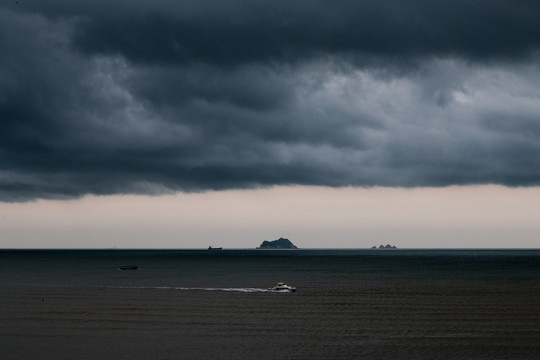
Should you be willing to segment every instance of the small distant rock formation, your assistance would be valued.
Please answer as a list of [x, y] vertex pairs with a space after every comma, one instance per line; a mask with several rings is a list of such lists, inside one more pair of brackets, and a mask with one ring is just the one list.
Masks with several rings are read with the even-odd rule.
[[[381, 244], [378, 248], [378, 249], [397, 249], [397, 247], [389, 244], [383, 245]], [[376, 246], [372, 246], [371, 249], [377, 249], [377, 248]]]
[[289, 239], [283, 238], [279, 238], [279, 239], [271, 241], [263, 241], [259, 247], [256, 248], [258, 249], [298, 249]]

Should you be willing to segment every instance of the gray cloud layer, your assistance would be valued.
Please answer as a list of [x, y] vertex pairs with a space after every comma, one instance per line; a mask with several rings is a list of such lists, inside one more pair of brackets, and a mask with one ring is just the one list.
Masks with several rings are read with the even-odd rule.
[[418, 186], [497, 183], [512, 186], [540, 184], [540, 87], [540, 4], [536, 1], [385, 1], [374, 2], [278, 1], [89, 2], [81, 5], [71, 1], [36, 2], [24, 1], [0, 6], [0, 200], [9, 201], [80, 196], [85, 194], [148, 193], [269, 186], [279, 184]]

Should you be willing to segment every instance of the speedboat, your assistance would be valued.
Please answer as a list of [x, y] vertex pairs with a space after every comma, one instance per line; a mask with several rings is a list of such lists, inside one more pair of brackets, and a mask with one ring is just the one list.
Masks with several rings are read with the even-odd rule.
[[270, 288], [268, 288], [268, 290], [273, 291], [292, 292], [296, 292], [296, 288], [285, 284], [284, 282], [277, 282], [279, 283], [275, 286]]

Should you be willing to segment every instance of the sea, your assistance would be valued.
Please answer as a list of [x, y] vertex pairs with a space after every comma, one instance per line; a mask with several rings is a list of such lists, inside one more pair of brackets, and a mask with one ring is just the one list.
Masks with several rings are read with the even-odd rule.
[[[472, 250], [442, 249], [333, 249], [267, 250], [226, 249], [216, 250], [0, 250], [0, 359], [392, 359], [540, 359], [540, 250], [500, 249]], [[296, 292], [269, 291], [279, 280], [297, 288]], [[121, 270], [121, 266], [136, 266], [135, 270]]]

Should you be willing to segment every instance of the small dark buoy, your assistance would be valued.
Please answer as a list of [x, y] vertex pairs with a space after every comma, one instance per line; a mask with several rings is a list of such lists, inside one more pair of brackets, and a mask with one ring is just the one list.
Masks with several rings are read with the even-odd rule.
[[138, 266], [132, 265], [124, 265], [126, 266], [122, 266], [118, 269], [123, 270], [137, 270], [138, 268]]
[[42, 298], [42, 302], [46, 301], [44, 300], [46, 299]]

